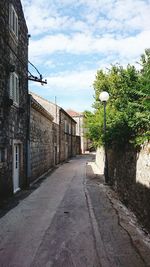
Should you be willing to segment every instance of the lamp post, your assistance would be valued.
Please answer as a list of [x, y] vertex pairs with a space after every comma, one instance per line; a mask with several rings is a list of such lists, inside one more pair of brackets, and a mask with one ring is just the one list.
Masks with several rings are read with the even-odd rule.
[[108, 101], [109, 97], [109, 96], [108, 92], [104, 91], [100, 93], [99, 98], [102, 103], [103, 103], [104, 109], [104, 147], [105, 155], [104, 172], [105, 182], [107, 185], [109, 181], [108, 170], [108, 162], [107, 151], [106, 136], [106, 102]]

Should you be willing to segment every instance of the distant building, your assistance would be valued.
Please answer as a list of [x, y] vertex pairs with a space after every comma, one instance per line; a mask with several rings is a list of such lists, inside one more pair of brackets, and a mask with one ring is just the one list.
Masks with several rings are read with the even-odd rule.
[[67, 112], [77, 123], [76, 126], [76, 135], [81, 137], [81, 153], [84, 153], [89, 150], [89, 141], [86, 137], [85, 135], [86, 133], [86, 128], [84, 126], [84, 114], [79, 112], [73, 111], [75, 110], [68, 109]]
[[0, 197], [5, 197], [17, 191], [26, 185], [27, 153], [27, 127], [28, 115], [27, 113], [28, 91], [28, 32], [22, 8], [21, 2], [18, 0], [0, 0]]
[[[76, 121], [63, 109], [54, 103], [51, 102], [32, 92], [31, 93], [32, 97], [46, 110], [53, 116], [54, 120], [54, 127], [53, 125], [55, 132], [55, 139], [54, 144], [55, 142], [55, 147], [54, 152], [55, 150], [55, 160], [58, 164], [58, 162], [62, 162], [66, 160], [71, 157], [76, 155]], [[58, 137], [59, 135], [59, 143], [58, 140], [57, 135]], [[59, 130], [59, 133], [56, 132]]]

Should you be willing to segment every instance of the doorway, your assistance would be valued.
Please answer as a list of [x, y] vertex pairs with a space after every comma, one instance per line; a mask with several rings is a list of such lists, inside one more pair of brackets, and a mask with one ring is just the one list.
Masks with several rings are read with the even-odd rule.
[[20, 166], [20, 145], [18, 144], [14, 144], [13, 151], [13, 192], [16, 193], [19, 189], [20, 191], [19, 184], [19, 176], [20, 170], [19, 172]]

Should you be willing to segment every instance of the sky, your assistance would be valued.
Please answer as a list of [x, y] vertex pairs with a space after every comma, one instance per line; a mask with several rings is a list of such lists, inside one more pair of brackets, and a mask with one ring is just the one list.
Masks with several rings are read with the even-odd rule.
[[[52, 102], [56, 101], [58, 105], [65, 109], [72, 109], [79, 112], [86, 110], [91, 110], [94, 99], [94, 94], [93, 83], [98, 69], [106, 70], [113, 64], [119, 63], [125, 67], [128, 63], [133, 64], [138, 68], [138, 62], [142, 53], [146, 48], [150, 48], [150, 0], [21, 0], [29, 33], [31, 36], [29, 42], [29, 60], [37, 67], [39, 71], [47, 81], [47, 85], [41, 86], [41, 84], [33, 82], [29, 82], [29, 89]], [[31, 72], [37, 75], [31, 67]]]

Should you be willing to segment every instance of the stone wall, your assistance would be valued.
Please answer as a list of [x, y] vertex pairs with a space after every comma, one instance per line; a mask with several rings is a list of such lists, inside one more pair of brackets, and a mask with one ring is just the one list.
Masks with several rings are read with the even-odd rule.
[[[66, 160], [71, 157], [76, 155], [76, 130], [76, 123], [72, 117], [63, 109], [54, 103], [51, 102], [32, 92], [31, 93], [31, 94], [36, 101], [48, 112], [54, 117], [54, 122], [56, 126], [57, 124], [57, 128], [59, 128], [59, 148], [57, 145], [57, 153], [55, 150], [55, 155], [56, 153], [58, 154], [59, 152], [59, 162], [62, 162]], [[66, 122], [66, 126], [65, 125]]]
[[99, 147], [101, 148], [97, 148], [95, 162], [98, 167], [100, 170], [101, 174], [105, 173], [104, 172], [104, 158], [105, 160], [104, 155], [104, 151], [103, 147]]
[[53, 152], [54, 148], [53, 137], [53, 127], [52, 116], [45, 111], [41, 106], [32, 99], [31, 105], [30, 124], [30, 146], [31, 168], [31, 173], [30, 182], [38, 178], [46, 172], [51, 169], [51, 168], [54, 164], [54, 156]]
[[[109, 178], [114, 188], [118, 193], [123, 202], [133, 210], [136, 214], [144, 226], [150, 230], [150, 204], [149, 206], [150, 200], [150, 144], [145, 144], [141, 149], [137, 151], [136, 149], [131, 146], [127, 146], [123, 149], [118, 150], [114, 148], [108, 151], [108, 168]], [[100, 158], [97, 162], [98, 166], [104, 166], [104, 162], [102, 156], [102, 150], [97, 150], [97, 158]], [[102, 158], [102, 164], [100, 163]]]
[[59, 124], [59, 113], [60, 107], [56, 104], [49, 101], [36, 94], [32, 92], [31, 93], [31, 94], [36, 101], [42, 106], [53, 116], [54, 120], [53, 119], [54, 123]]
[[147, 187], [148, 188], [150, 188], [150, 143], [144, 146], [143, 146], [140, 152], [141, 153], [137, 153], [137, 163], [136, 170], [137, 168], [136, 182], [141, 184]]
[[52, 124], [53, 130], [53, 147], [54, 161], [54, 165], [60, 164], [59, 163], [59, 125], [53, 122], [53, 126]]
[[68, 159], [73, 156], [76, 156], [76, 123], [75, 121], [64, 109], [60, 108], [59, 113], [59, 117], [60, 135], [60, 162], [62, 162]]
[[[28, 32], [22, 9], [21, 2], [18, 0], [1, 0], [0, 3], [0, 130], [0, 153], [3, 154], [1, 159], [0, 166], [0, 197], [5, 197], [13, 193], [13, 156], [14, 142], [19, 144], [19, 187], [21, 188], [26, 185], [26, 148], [27, 126], [27, 112], [28, 90], [27, 72], [28, 66]], [[10, 90], [9, 78], [12, 71], [11, 66], [14, 65], [14, 69], [19, 79], [19, 106], [15, 105], [10, 96], [9, 90]], [[9, 8], [10, 3], [13, 5], [18, 17], [18, 39], [15, 39], [13, 36], [9, 26]]]
[[71, 131], [69, 134], [69, 124], [71, 128], [71, 124], [72, 120], [71, 117], [62, 109], [60, 109], [60, 115], [59, 113], [60, 123], [60, 155], [60, 162], [62, 162], [66, 160], [72, 156], [72, 138]]
[[77, 155], [76, 150], [77, 152], [76, 146], [78, 146], [78, 142], [77, 144], [76, 140], [77, 142], [76, 137], [75, 135], [72, 135], [72, 145], [71, 143], [72, 147], [72, 152], [71, 156], [76, 156]]
[[88, 129], [84, 128], [84, 115], [83, 113], [79, 113], [70, 109], [68, 111], [67, 109], [67, 113], [76, 121], [76, 135], [79, 136], [80, 136], [80, 147], [81, 145], [80, 150], [81, 152], [79, 153], [85, 153], [85, 152], [90, 150], [90, 148], [92, 145], [89, 139], [87, 139], [85, 135], [86, 135], [87, 130]]
[[80, 136], [76, 136], [76, 147], [75, 145], [76, 149], [76, 154], [79, 155], [82, 153], [81, 150], [81, 137]]

